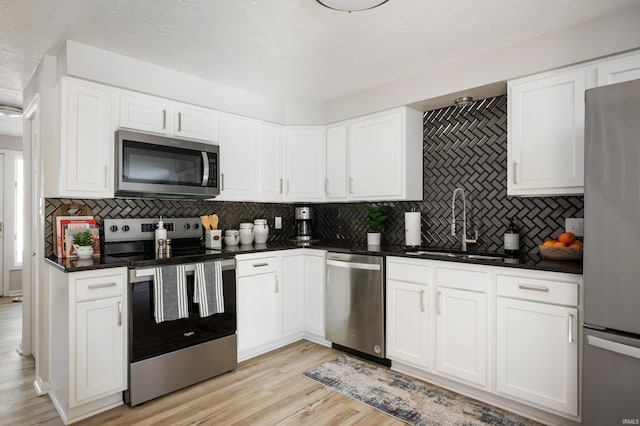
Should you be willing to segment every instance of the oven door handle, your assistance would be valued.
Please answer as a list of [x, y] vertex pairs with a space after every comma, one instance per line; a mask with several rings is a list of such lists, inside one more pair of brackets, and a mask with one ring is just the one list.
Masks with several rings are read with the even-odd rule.
[[201, 154], [202, 154], [203, 164], [203, 168], [202, 185], [200, 186], [206, 187], [208, 183], [209, 175], [209, 162], [208, 153], [202, 150]]
[[[135, 268], [129, 270], [129, 283], [134, 283], [148, 281], [152, 281], [154, 274], [154, 267], [144, 267], [142, 268]], [[227, 258], [225, 259], [219, 259], [222, 263], [222, 270], [225, 271], [231, 270], [235, 270], [236, 263], [234, 258]], [[187, 275], [193, 275], [195, 268], [195, 264], [189, 263], [185, 265], [185, 271]]]

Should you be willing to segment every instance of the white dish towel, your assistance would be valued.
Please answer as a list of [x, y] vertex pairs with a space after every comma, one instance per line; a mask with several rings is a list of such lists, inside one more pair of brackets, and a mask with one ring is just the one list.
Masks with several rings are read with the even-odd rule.
[[189, 317], [187, 290], [185, 272], [185, 265], [177, 265], [166, 265], [154, 268], [154, 314], [156, 323]]
[[223, 289], [222, 266], [220, 260], [197, 263], [195, 265], [194, 290], [194, 302], [199, 303], [199, 313], [202, 318], [218, 313], [224, 313], [224, 294]]

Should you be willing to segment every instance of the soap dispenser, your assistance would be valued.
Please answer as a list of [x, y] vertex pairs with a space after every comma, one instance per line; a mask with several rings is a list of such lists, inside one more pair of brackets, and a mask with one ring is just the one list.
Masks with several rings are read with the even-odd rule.
[[167, 231], [164, 227], [164, 224], [162, 220], [162, 216], [161, 216], [156, 228], [155, 233], [155, 250], [156, 254], [158, 252], [159, 242], [161, 240], [166, 240], [167, 238]]
[[508, 228], [504, 235], [504, 249], [505, 255], [513, 257], [519, 256], [519, 231], [514, 222], [514, 218], [511, 218], [509, 223]]

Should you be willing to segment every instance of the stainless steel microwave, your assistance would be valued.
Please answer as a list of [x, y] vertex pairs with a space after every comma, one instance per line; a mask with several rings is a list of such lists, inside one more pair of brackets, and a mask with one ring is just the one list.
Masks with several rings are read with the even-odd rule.
[[119, 129], [116, 133], [116, 167], [115, 196], [120, 197], [194, 198], [204, 199], [213, 198], [220, 194], [219, 147], [215, 145]]

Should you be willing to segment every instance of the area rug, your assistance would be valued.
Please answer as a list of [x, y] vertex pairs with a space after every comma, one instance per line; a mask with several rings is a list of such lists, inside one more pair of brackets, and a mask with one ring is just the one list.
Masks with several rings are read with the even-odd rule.
[[454, 425], [458, 426], [483, 425], [496, 425], [521, 426], [539, 425], [539, 423], [463, 396], [428, 383], [393, 372], [386, 368], [362, 361], [343, 354], [336, 358], [302, 374], [306, 377], [412, 425]]

